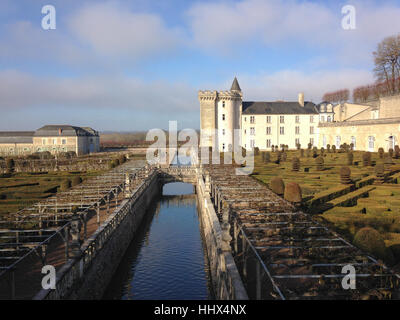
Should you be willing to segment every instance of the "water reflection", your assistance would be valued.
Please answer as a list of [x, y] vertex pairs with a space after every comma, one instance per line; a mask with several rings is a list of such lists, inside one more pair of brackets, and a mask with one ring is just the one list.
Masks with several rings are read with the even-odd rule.
[[137, 236], [129, 247], [104, 296], [104, 299], [211, 299], [209, 272], [205, 251], [201, 237], [195, 196], [193, 192], [193, 185], [181, 183], [171, 183], [164, 186], [163, 195], [157, 203], [149, 210]]

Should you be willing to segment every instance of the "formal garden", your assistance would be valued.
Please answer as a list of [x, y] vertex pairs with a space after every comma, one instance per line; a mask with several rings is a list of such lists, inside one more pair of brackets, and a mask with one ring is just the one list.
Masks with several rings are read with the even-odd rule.
[[[310, 146], [306, 149], [288, 150], [284, 147], [273, 147], [269, 152], [261, 152], [255, 149], [255, 166], [253, 177], [266, 184], [275, 192], [294, 202], [306, 212], [313, 214], [315, 219], [322, 221], [330, 226], [349, 241], [357, 245], [374, 256], [385, 261], [389, 265], [399, 264], [400, 259], [400, 150], [398, 146], [386, 153], [381, 147], [377, 153], [353, 151], [353, 146], [344, 144], [340, 148], [330, 147], [318, 149]], [[301, 187], [293, 189], [293, 183]]]

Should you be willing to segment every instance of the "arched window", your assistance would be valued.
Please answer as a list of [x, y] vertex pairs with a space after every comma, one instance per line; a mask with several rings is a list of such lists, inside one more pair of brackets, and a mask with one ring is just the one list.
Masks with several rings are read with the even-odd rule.
[[375, 137], [371, 136], [369, 136], [368, 139], [368, 148], [370, 152], [373, 152], [375, 148]]
[[340, 136], [336, 136], [336, 148], [340, 148], [341, 142], [341, 137]]

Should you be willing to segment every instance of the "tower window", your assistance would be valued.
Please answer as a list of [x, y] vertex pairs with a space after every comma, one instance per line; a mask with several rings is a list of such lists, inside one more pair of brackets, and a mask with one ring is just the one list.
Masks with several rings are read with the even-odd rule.
[[267, 123], [271, 123], [271, 116], [267, 116], [266, 119], [266, 121]]
[[271, 135], [271, 127], [266, 127], [266, 133], [267, 135]]
[[312, 125], [310, 128], [310, 134], [314, 134], [314, 128]]
[[255, 129], [256, 128], [252, 127], [250, 129], [250, 135], [255, 135]]
[[266, 141], [266, 147], [269, 148], [271, 147], [271, 141], [272, 140], [268, 139]]
[[284, 116], [280, 116], [280, 123], [284, 123]]
[[301, 127], [297, 126], [295, 128], [295, 134], [300, 134], [300, 128]]
[[314, 116], [310, 116], [310, 123], [313, 123], [314, 121]]
[[222, 135], [225, 135], [225, 129], [222, 129]]
[[222, 107], [225, 108], [225, 101], [222, 102]]
[[283, 135], [284, 135], [284, 127], [280, 127], [280, 134]]
[[296, 123], [300, 123], [300, 117], [298, 115], [295, 117], [295, 121]]
[[225, 121], [225, 114], [222, 114], [222, 120]]
[[254, 116], [250, 116], [250, 123], [253, 124], [255, 123], [255, 117]]

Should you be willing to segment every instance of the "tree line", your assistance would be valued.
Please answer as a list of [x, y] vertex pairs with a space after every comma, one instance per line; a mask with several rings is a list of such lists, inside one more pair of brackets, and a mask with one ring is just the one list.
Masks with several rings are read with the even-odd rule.
[[[374, 76], [376, 80], [376, 83], [355, 88], [352, 93], [353, 101], [357, 103], [361, 103], [378, 99], [381, 97], [393, 95], [400, 93], [400, 34], [386, 38], [378, 44], [376, 51], [373, 52], [374, 64]], [[348, 101], [350, 98], [350, 91], [347, 89], [343, 89], [332, 92], [324, 93], [323, 100], [333, 103], [342, 103]]]

